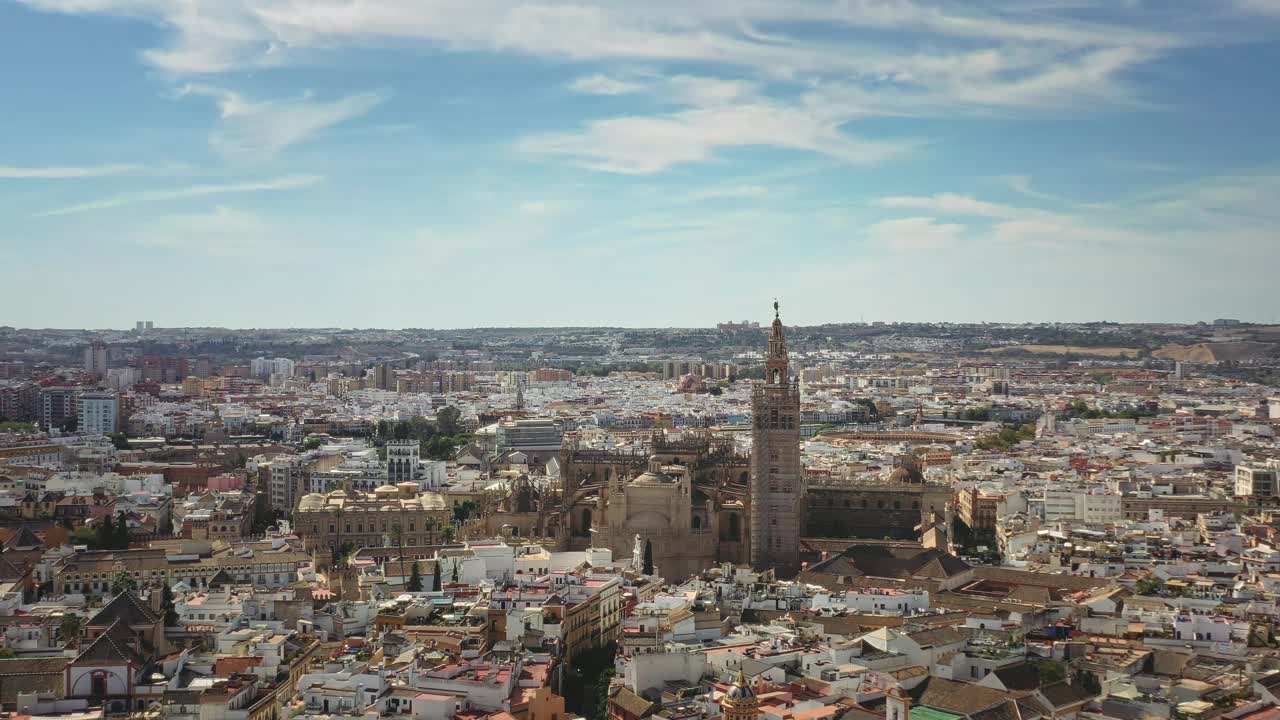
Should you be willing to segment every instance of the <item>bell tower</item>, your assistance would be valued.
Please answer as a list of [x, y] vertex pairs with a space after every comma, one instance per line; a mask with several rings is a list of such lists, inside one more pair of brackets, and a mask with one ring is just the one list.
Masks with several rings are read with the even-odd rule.
[[790, 375], [784, 329], [780, 319], [779, 304], [774, 300], [775, 314], [765, 360], [765, 380], [754, 387], [752, 396], [753, 436], [750, 482], [750, 532], [751, 566], [757, 570], [773, 568], [780, 577], [793, 577], [799, 570], [799, 539], [803, 490], [802, 485], [799, 438], [800, 406], [799, 386]]

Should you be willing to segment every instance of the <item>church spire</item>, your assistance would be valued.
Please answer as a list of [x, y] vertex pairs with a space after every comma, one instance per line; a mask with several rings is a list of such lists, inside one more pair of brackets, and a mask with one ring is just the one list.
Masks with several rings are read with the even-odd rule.
[[789, 383], [789, 363], [783, 327], [780, 317], [779, 302], [775, 299], [774, 303], [775, 315], [770, 338], [768, 344], [768, 351], [766, 359], [766, 383], [774, 385]]

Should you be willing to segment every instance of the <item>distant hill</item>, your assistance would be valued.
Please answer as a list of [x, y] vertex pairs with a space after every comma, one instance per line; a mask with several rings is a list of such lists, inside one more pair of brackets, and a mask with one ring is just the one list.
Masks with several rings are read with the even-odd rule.
[[1155, 358], [1193, 363], [1213, 363], [1225, 361], [1248, 361], [1280, 356], [1280, 343], [1271, 343], [1251, 341], [1228, 341], [1226, 342], [1210, 342], [1187, 345], [1169, 344], [1155, 350], [1152, 354]]

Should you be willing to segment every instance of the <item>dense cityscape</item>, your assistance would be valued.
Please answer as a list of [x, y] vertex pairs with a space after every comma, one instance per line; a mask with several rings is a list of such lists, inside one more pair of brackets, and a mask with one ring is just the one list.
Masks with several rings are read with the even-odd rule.
[[1047, 324], [786, 326], [777, 302], [770, 322], [726, 322], [708, 329], [254, 330], [163, 328], [144, 320], [125, 332], [0, 329], [0, 703], [22, 716], [262, 720], [384, 716], [417, 720], [702, 719], [1002, 720], [1136, 718], [1261, 720], [1275, 716], [1280, 659], [1274, 634], [1280, 585], [1280, 444], [1280, 328], [1220, 318], [1190, 325]]
[[1280, 51], [1280, 0], [0, 0], [0, 720], [1280, 720]]

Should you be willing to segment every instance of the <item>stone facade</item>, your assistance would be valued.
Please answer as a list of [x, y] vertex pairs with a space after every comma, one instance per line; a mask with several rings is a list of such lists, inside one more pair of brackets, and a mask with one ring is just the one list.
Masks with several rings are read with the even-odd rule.
[[764, 381], [754, 388], [752, 397], [753, 439], [750, 479], [750, 559], [752, 567], [758, 570], [774, 568], [780, 577], [792, 577], [800, 570], [799, 547], [804, 491], [800, 452], [800, 392], [798, 384], [791, 376], [782, 323], [776, 315], [768, 345]]
[[663, 465], [659, 456], [654, 456], [648, 470], [631, 480], [615, 479], [609, 491], [607, 505], [603, 495], [597, 496], [597, 525], [592, 528], [594, 547], [611, 548], [614, 557], [622, 557], [633, 550], [637, 536], [651, 545], [657, 572], [665, 578], [682, 579], [717, 564], [717, 543], [719, 518], [710, 499], [703, 495], [700, 503], [694, 500], [694, 489], [688, 468], [678, 465]]
[[402, 483], [397, 486], [384, 486], [371, 493], [337, 490], [324, 494], [315, 493], [304, 496], [300, 501], [293, 520], [297, 534], [304, 539], [304, 549], [315, 553], [317, 564], [323, 566], [331, 563], [333, 553], [349, 542], [356, 548], [389, 546], [401, 541], [406, 546], [433, 544], [440, 539], [442, 529], [450, 522], [451, 512], [441, 495], [434, 493], [420, 493], [416, 483]]
[[[696, 524], [701, 532], [674, 541], [652, 537], [655, 564], [667, 581], [684, 579], [677, 571], [689, 564], [683, 559], [693, 553], [713, 561], [699, 570], [721, 562], [748, 563], [748, 498], [749, 458], [734, 451], [732, 440], [687, 431], [678, 439], [658, 430], [636, 451], [608, 451], [577, 448], [573, 436], [568, 436], [560, 456], [561, 476], [564, 487], [558, 510], [545, 514], [545, 535], [558, 538], [558, 547], [564, 550], [582, 550], [590, 546], [607, 547], [624, 554], [629, 553], [635, 533], [650, 540], [643, 517], [632, 523], [625, 514], [606, 521], [604, 508], [612, 508], [616, 498], [651, 467], [680, 467], [680, 475], [689, 478], [690, 492], [676, 522], [691, 529]], [[610, 525], [608, 545], [597, 531], [607, 521]], [[697, 548], [682, 547], [682, 542], [697, 542]], [[635, 495], [650, 494], [641, 487]]]

